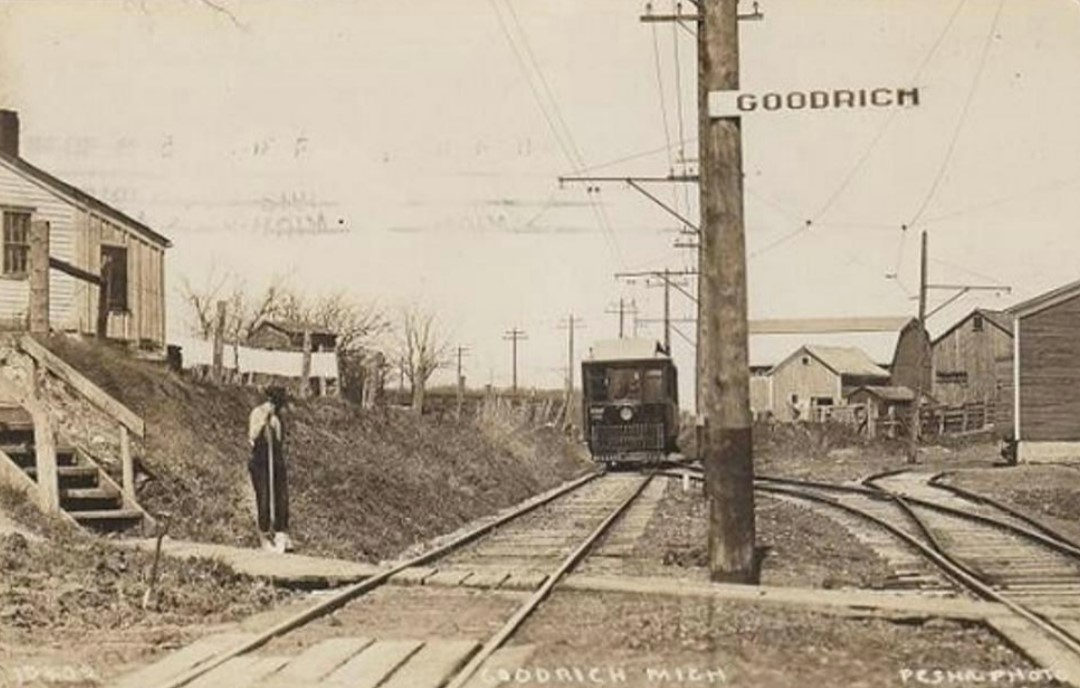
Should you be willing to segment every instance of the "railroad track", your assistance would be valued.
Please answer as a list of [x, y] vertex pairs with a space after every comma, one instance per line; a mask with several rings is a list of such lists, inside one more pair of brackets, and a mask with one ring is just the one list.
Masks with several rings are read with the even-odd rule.
[[[651, 482], [651, 475], [593, 475], [580, 479], [542, 501], [533, 502], [483, 526], [338, 593], [258, 634], [223, 637], [194, 644], [111, 684], [119, 688], [284, 688], [288, 686], [381, 686], [461, 688], [476, 685], [478, 670], [522, 660], [515, 648], [501, 649], [528, 617], [536, 611], [563, 577], [581, 563], [595, 545], [624, 517]], [[382, 603], [391, 607], [405, 599], [408, 587], [382, 586], [398, 577], [430, 569], [432, 563], [445, 573], [514, 569], [522, 580], [535, 580], [530, 589], [497, 590], [498, 580], [484, 590], [474, 588], [457, 594], [496, 596], [497, 619], [486, 626], [496, 628], [485, 639], [411, 640], [375, 638], [351, 632], [347, 623], [327, 624], [326, 615], [345, 616], [351, 607], [369, 602], [380, 593], [389, 596]], [[295, 654], [279, 654], [289, 637], [310, 634], [312, 639]]]
[[[869, 477], [860, 484], [839, 484], [778, 478], [758, 478], [754, 489], [779, 497], [818, 504], [839, 512], [842, 522], [860, 521], [853, 532], [857, 536], [871, 527], [892, 541], [875, 549], [894, 565], [897, 545], [922, 561], [919, 569], [910, 573], [920, 586], [943, 590], [946, 580], [955, 592], [1002, 604], [1071, 657], [1072, 663], [1080, 662], [1080, 547], [1033, 519], [985, 497], [964, 494], [944, 488], [913, 472], [899, 471]], [[694, 478], [704, 479], [700, 470], [693, 470]], [[935, 572], [929, 578], [926, 572], [931, 566]]]

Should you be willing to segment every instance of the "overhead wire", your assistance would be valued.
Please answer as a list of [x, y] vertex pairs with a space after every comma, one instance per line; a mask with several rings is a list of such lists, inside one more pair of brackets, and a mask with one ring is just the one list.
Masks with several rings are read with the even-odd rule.
[[[853, 181], [858, 173], [867, 162], [892, 125], [898, 115], [899, 111], [893, 111], [879, 129], [874, 137], [853, 166], [841, 181], [840, 186], [831, 194], [822, 207], [812, 219], [817, 220], [824, 217]], [[919, 80], [949, 34], [967, 0], [957, 0], [946, 23], [926, 54], [910, 81], [914, 83]]]
[[929, 190], [915, 214], [908, 223], [908, 227], [916, 225], [924, 212], [935, 197], [953, 156], [976, 93], [981, 82], [982, 78], [1004, 6], [1004, 0], [998, 0], [997, 5], [993, 19], [982, 46], [977, 68], [965, 98], [963, 108], [952, 133], [945, 155], [940, 165]]
[[[585, 162], [551, 88], [537, 59], [511, 0], [502, 0], [518, 34], [517, 40], [499, 9], [498, 0], [489, 0], [505, 38], [510, 44], [520, 69], [561, 151], [574, 170], [580, 175], [585, 168]], [[606, 210], [592, 195], [591, 189], [586, 189], [587, 198], [607, 243], [619, 264], [623, 261], [620, 247]], [[542, 96], [533, 80], [533, 71], [539, 81], [547, 100]], [[519, 39], [522, 44], [528, 63], [517, 44]]]

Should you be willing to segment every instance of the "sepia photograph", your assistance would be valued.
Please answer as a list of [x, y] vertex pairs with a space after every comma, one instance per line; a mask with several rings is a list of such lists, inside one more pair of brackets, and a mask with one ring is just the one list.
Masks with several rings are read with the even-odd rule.
[[1080, 687], [1080, 0], [0, 0], [0, 688], [527, 688], [580, 686], [781, 688]]

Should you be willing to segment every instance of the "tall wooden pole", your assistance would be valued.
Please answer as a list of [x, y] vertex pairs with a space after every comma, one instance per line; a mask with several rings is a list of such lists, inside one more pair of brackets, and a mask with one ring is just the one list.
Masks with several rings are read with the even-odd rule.
[[29, 331], [33, 334], [48, 334], [50, 328], [49, 311], [50, 307], [49, 278], [49, 224], [45, 221], [32, 220], [30, 224], [28, 265], [29, 271]]
[[756, 582], [752, 434], [749, 389], [747, 275], [743, 207], [741, 124], [738, 118], [711, 118], [708, 114], [708, 91], [739, 89], [738, 0], [700, 0], [702, 16], [699, 32], [700, 133], [699, 138], [701, 213], [699, 316], [700, 391], [703, 408], [702, 452], [709, 503], [709, 559], [711, 580], [746, 583]]
[[921, 235], [920, 276], [917, 351], [915, 359], [916, 367], [916, 378], [911, 416], [909, 424], [909, 437], [907, 457], [908, 463], [916, 463], [918, 459], [918, 448], [921, 420], [921, 404], [924, 391], [924, 369], [927, 363], [926, 358], [927, 353], [926, 318], [928, 283], [928, 233], [924, 230]]

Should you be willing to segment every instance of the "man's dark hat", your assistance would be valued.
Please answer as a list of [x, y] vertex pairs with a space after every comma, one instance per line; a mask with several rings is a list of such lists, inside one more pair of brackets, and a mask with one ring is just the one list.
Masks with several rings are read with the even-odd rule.
[[288, 398], [286, 391], [282, 386], [272, 386], [266, 389], [266, 393], [267, 398], [275, 407], [282, 407], [287, 404]]

